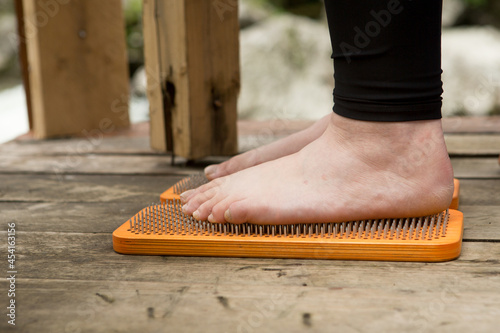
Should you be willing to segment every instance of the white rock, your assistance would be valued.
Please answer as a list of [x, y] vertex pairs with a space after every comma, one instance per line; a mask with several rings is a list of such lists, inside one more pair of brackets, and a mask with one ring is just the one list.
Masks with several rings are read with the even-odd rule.
[[131, 79], [131, 92], [133, 95], [140, 96], [146, 96], [147, 90], [147, 85], [146, 74], [144, 66], [140, 66], [134, 73]]
[[239, 15], [240, 28], [245, 28], [256, 23], [265, 19], [272, 15], [273, 10], [269, 5], [267, 6], [260, 1], [250, 0], [239, 0], [238, 7], [239, 11], [238, 15]]
[[17, 86], [0, 92], [0, 143], [8, 141], [22, 134], [26, 133], [29, 129], [25, 92], [22, 85]]
[[442, 59], [444, 91], [443, 98], [443, 114], [447, 116], [456, 114], [475, 115], [486, 115], [491, 111], [500, 107], [500, 32], [491, 27], [474, 27], [470, 28], [456, 28], [443, 31], [442, 42]]
[[18, 38], [17, 34], [16, 19], [14, 15], [6, 14], [0, 16], [0, 71], [5, 70], [11, 61], [16, 55]]
[[444, 27], [450, 27], [454, 25], [459, 17], [465, 10], [466, 6], [463, 0], [443, 0], [443, 4], [442, 23]]
[[332, 98], [333, 82], [333, 63], [331, 57], [331, 47], [327, 25], [305, 18], [283, 14], [263, 21], [242, 31], [240, 36], [241, 54], [241, 70], [242, 82], [238, 108], [240, 118], [265, 119], [317, 119], [331, 111], [333, 104]]

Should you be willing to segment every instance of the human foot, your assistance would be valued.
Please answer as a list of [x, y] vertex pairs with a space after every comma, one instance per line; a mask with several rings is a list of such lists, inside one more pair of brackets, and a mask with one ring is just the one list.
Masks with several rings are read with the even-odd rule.
[[453, 190], [453, 174], [443, 137], [440, 120], [389, 123], [365, 122], [348, 119], [334, 114], [322, 136], [296, 153], [220, 178], [182, 195], [183, 211], [200, 220], [215, 222], [282, 224], [316, 222], [336, 222], [352, 220], [422, 216], [445, 210], [451, 202]]
[[210, 180], [229, 175], [256, 165], [283, 157], [297, 152], [313, 141], [320, 137], [327, 127], [332, 114], [328, 114], [306, 129], [269, 144], [238, 155], [222, 163], [205, 167], [205, 176]]

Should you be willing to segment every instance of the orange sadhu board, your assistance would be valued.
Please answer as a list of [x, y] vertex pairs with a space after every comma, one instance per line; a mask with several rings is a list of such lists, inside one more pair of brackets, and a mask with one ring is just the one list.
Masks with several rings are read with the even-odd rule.
[[455, 259], [460, 255], [463, 230], [463, 214], [455, 210], [450, 210], [435, 215], [417, 218], [358, 221], [339, 223], [327, 223], [284, 225], [256, 225], [213, 224], [207, 221], [197, 221], [181, 212], [179, 201], [162, 205], [155, 205], [144, 209], [113, 232], [113, 247], [116, 252], [127, 254], [156, 255], [202, 256], [324, 259], [439, 262]]

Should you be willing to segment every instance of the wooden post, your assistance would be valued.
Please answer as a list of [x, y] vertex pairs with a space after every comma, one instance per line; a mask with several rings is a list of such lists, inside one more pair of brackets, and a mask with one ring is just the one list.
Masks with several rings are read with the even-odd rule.
[[190, 159], [194, 159], [212, 155], [230, 155], [237, 152], [237, 133], [236, 129], [237, 111], [237, 97], [240, 85], [239, 66], [239, 33], [237, 0], [225, 0], [221, 9], [219, 1], [195, 0], [143, 0], [143, 21], [145, 41], [145, 65], [150, 105], [151, 131], [151, 147], [162, 151], [173, 150], [174, 154]]
[[96, 133], [96, 130], [104, 132], [114, 128], [129, 126], [128, 105], [129, 84], [123, 14], [120, 0], [53, 0], [47, 1], [23, 0], [25, 36], [29, 69], [30, 97], [32, 109], [34, 135], [38, 138], [43, 138], [74, 134]]

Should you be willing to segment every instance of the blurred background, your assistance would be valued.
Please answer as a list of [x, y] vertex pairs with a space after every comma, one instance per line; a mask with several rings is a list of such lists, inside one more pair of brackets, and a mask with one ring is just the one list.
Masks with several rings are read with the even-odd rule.
[[[330, 112], [332, 107], [333, 67], [330, 57], [331, 49], [322, 0], [239, 0], [240, 29], [241, 88], [238, 109], [240, 119], [299, 119], [314, 120]], [[500, 0], [444, 0], [442, 49], [444, 93], [443, 116], [477, 116], [500, 115]], [[28, 131], [28, 121], [15, 40], [11, 37], [16, 33], [16, 22], [13, 0], [0, 0], [0, 144]], [[122, 0], [126, 26], [131, 88], [130, 105], [130, 117], [134, 123], [148, 120], [148, 104], [146, 96], [146, 79], [143, 65], [142, 0]]]

